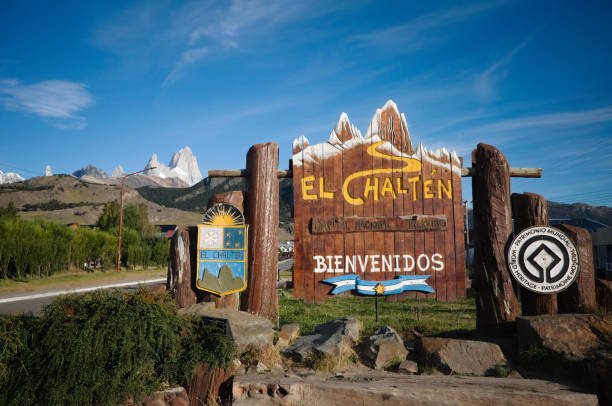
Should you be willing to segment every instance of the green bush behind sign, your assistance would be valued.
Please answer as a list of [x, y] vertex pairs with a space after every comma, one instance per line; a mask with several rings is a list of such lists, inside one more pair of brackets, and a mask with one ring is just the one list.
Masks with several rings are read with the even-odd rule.
[[31, 405], [39, 404], [60, 405], [116, 405], [131, 397], [138, 400], [144, 394], [159, 390], [165, 385], [186, 385], [193, 375], [196, 362], [206, 362], [212, 368], [229, 366], [235, 351], [234, 343], [217, 326], [205, 325], [200, 318], [187, 318], [177, 315], [176, 308], [168, 296], [143, 290], [130, 294], [121, 291], [95, 292], [90, 294], [61, 296], [45, 308], [40, 319], [22, 317], [0, 317], [1, 343], [16, 343], [0, 353], [0, 404]]

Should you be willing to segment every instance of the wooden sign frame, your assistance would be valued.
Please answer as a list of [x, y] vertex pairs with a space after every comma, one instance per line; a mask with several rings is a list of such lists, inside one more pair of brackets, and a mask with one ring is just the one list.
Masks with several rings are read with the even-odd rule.
[[[327, 298], [333, 288], [322, 280], [345, 274], [357, 273], [362, 280], [388, 280], [405, 275], [430, 275], [428, 282], [436, 292], [428, 294], [409, 292], [387, 297], [392, 301], [405, 296], [434, 297], [441, 301], [452, 301], [465, 296], [464, 211], [461, 192], [462, 163], [455, 153], [444, 150], [429, 151], [421, 145], [415, 150], [411, 143], [404, 115], [400, 114], [395, 104], [391, 100], [377, 110], [364, 137], [350, 122], [343, 112], [327, 142], [311, 146], [305, 137], [297, 138], [293, 144], [292, 168], [294, 188], [295, 251], [294, 274], [294, 297], [310, 302], [321, 302]], [[369, 230], [357, 230], [356, 223], [375, 224], [378, 218], [380, 225]], [[418, 228], [414, 218], [438, 219]], [[367, 264], [358, 268], [353, 263]]]

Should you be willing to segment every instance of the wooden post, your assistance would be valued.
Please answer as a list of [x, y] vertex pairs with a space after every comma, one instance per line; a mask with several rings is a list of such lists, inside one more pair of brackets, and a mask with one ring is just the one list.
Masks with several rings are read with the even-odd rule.
[[247, 154], [246, 199], [245, 211], [247, 223], [249, 227], [248, 262], [248, 269], [247, 288], [242, 295], [241, 309], [270, 319], [276, 323], [278, 315], [278, 300], [276, 286], [276, 278], [278, 263], [279, 187], [277, 174], [278, 164], [278, 145], [274, 143], [252, 145]]
[[568, 288], [558, 294], [558, 303], [559, 313], [582, 313], [592, 311], [596, 309], [595, 279], [594, 274], [592, 246], [591, 236], [588, 231], [583, 228], [562, 224], [556, 227], [567, 235], [573, 242], [578, 252], [579, 268], [578, 274], [573, 284]]
[[509, 166], [504, 155], [495, 147], [481, 143], [473, 153], [473, 167], [477, 168], [472, 179], [474, 224], [475, 228], [474, 238], [476, 258], [475, 265], [477, 296], [477, 327], [490, 334], [499, 334], [511, 329], [510, 323], [514, 322], [518, 312], [518, 301], [513, 289], [511, 277], [507, 269], [505, 257], [505, 248], [512, 234], [512, 225], [510, 191], [510, 175]]
[[[222, 392], [224, 384], [229, 381], [232, 376], [231, 371], [220, 368], [213, 370], [209, 370], [207, 363], [202, 364], [198, 363], [196, 366], [196, 370], [190, 383], [188, 389], [188, 396], [190, 400], [189, 406], [198, 406], [212, 404], [220, 404], [218, 399]], [[231, 388], [229, 394], [225, 394], [226, 396], [231, 395]]]
[[[205, 292], [201, 292], [202, 302], [214, 302], [216, 307], [225, 309], [238, 310], [239, 308], [239, 293], [234, 293], [221, 296]], [[216, 204], [223, 203], [230, 204], [235, 207], [241, 212], [243, 212], [243, 192], [239, 191], [232, 191], [213, 195], [208, 201], [207, 208], [209, 208]]]
[[196, 303], [196, 295], [193, 287], [194, 285], [193, 280], [194, 276], [192, 270], [191, 263], [189, 231], [185, 228], [178, 228], [171, 239], [166, 290], [173, 290], [176, 304], [179, 308], [187, 307]]
[[[527, 228], [533, 226], [548, 226], [548, 214], [546, 201], [543, 196], [531, 193], [516, 194], [511, 194], [512, 210], [514, 221], [514, 231], [515, 235]], [[557, 314], [557, 294], [540, 294], [521, 287], [521, 294], [522, 316], [533, 316], [543, 314]]]

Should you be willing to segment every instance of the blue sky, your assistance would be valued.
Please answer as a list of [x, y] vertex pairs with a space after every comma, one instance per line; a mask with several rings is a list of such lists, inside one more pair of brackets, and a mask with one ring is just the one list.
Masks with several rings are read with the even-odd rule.
[[[470, 152], [480, 141], [497, 146], [507, 157], [511, 166], [543, 167], [543, 179], [513, 179], [513, 192], [539, 192], [550, 200], [612, 206], [612, 3], [603, 1], [384, 2], [380, 1], [236, 1], [62, 2], [4, 0], [0, 21], [0, 169], [29, 177], [43, 174], [45, 165], [51, 165], [54, 173], [69, 173], [90, 163], [110, 173], [119, 163], [129, 172], [142, 169], [153, 152], [166, 164], [174, 151], [187, 145], [194, 151], [204, 177], [208, 169], [244, 168], [245, 153], [252, 144], [273, 141], [280, 145], [280, 168], [287, 168], [292, 139], [303, 134], [313, 143], [324, 142], [343, 110], [363, 133], [376, 109], [392, 98], [407, 118], [413, 143], [422, 142], [427, 148], [452, 148], [470, 164]], [[472, 194], [469, 179], [464, 178], [464, 198]]]

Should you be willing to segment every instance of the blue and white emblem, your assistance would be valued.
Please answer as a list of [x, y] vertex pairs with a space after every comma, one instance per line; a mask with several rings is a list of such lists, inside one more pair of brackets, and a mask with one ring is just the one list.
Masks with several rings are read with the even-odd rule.
[[353, 290], [362, 295], [389, 295], [401, 293], [405, 291], [416, 291], [428, 293], [434, 293], [434, 289], [429, 286], [426, 281], [431, 275], [404, 275], [392, 280], [375, 281], [361, 280], [358, 274], [349, 274], [323, 280], [323, 282], [336, 286], [330, 293], [335, 294]]

